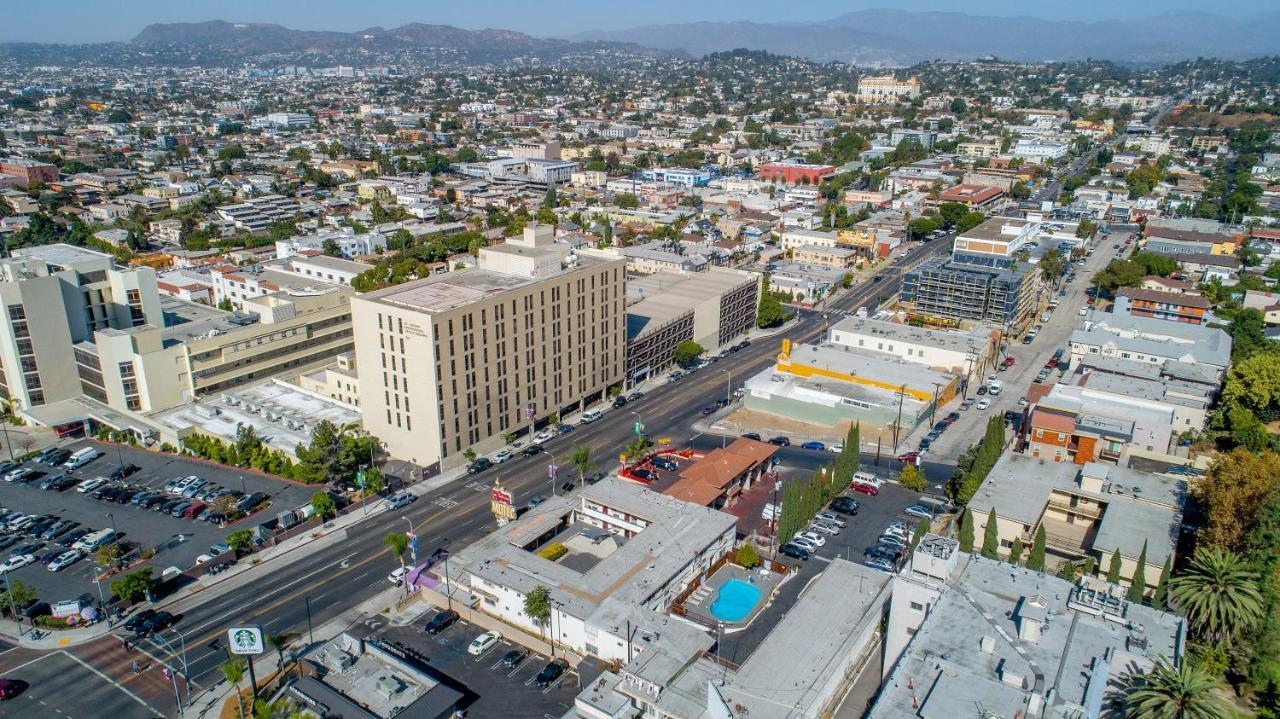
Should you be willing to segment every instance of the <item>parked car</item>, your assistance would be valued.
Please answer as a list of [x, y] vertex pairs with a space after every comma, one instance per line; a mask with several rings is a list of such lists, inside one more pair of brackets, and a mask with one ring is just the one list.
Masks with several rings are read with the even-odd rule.
[[809, 550], [792, 543], [787, 543], [782, 546], [779, 551], [783, 555], [804, 561], [810, 559], [811, 553]]
[[208, 508], [208, 505], [202, 502], [197, 501], [184, 508], [180, 516], [181, 518], [188, 519], [195, 519]]
[[976, 406], [978, 410], [985, 410], [987, 409], [992, 405], [988, 399], [984, 398], [977, 402]]
[[513, 452], [509, 449], [504, 448], [495, 453], [492, 461], [497, 464], [501, 464], [509, 460], [514, 456]]
[[833, 536], [840, 534], [840, 527], [834, 524], [817, 520], [815, 520], [808, 525], [808, 531], [821, 535], [829, 535]]
[[139, 471], [140, 467], [130, 463], [131, 464], [126, 464], [113, 470], [109, 477], [111, 479], [119, 481], [124, 479]]
[[598, 409], [591, 409], [583, 413], [580, 420], [580, 424], [589, 424], [598, 420], [603, 416], [603, 412]]
[[476, 474], [491, 468], [493, 466], [493, 462], [487, 458], [482, 457], [478, 458], [469, 465], [468, 470], [468, 474]]
[[528, 650], [518, 647], [510, 650], [504, 654], [500, 661], [502, 667], [508, 669], [514, 669], [522, 663], [528, 656]]
[[624, 406], [627, 404], [627, 400], [625, 396], [619, 395], [615, 397], [612, 403], [612, 407], [619, 408]]
[[0, 574], [6, 574], [36, 561], [36, 555], [29, 553], [21, 553], [10, 556], [8, 560], [0, 564]]
[[385, 505], [390, 510], [397, 510], [406, 507], [418, 499], [415, 495], [407, 491], [403, 491], [385, 499]]
[[411, 569], [408, 567], [398, 567], [388, 574], [387, 578], [390, 583], [395, 586], [399, 586], [403, 583], [404, 577]]
[[51, 448], [40, 454], [35, 460], [37, 463], [49, 466], [56, 466], [65, 462], [71, 455], [71, 451], [64, 448]]
[[546, 501], [546, 497], [542, 495], [536, 495], [527, 502], [527, 508], [530, 509], [534, 508], [542, 503]]
[[564, 659], [556, 658], [547, 663], [535, 678], [535, 683], [538, 688], [544, 689], [555, 683], [568, 669], [568, 664]]
[[790, 543], [795, 545], [812, 553], [816, 553], [819, 546], [815, 543], [802, 536], [797, 535], [791, 539]]
[[93, 530], [81, 527], [73, 530], [58, 540], [58, 546], [70, 547], [92, 532]]
[[852, 516], [857, 514], [860, 505], [856, 500], [850, 497], [838, 497], [830, 503], [830, 509], [835, 512]]
[[72, 549], [60, 553], [54, 560], [47, 565], [49, 572], [58, 572], [80, 560], [83, 556], [79, 550]]
[[677, 471], [679, 467], [676, 461], [668, 457], [658, 456], [653, 459], [651, 463], [653, 466], [664, 471], [672, 472]]
[[425, 624], [424, 629], [428, 634], [435, 635], [442, 632], [458, 620], [460, 615], [455, 611], [446, 609], [438, 612]]
[[248, 512], [264, 502], [270, 497], [265, 492], [254, 492], [240, 501], [235, 507], [241, 511]]
[[864, 563], [867, 567], [888, 573], [894, 573], [895, 570], [893, 565], [885, 559], [876, 557], [869, 559]]
[[196, 559], [196, 564], [202, 564], [211, 561], [215, 558], [231, 551], [230, 547], [226, 544], [219, 543], [211, 545], [208, 552], [199, 555]]
[[824, 443], [816, 441], [810, 441], [803, 444], [802, 447], [803, 449], [819, 451], [825, 451], [826, 447]]
[[501, 635], [495, 631], [488, 631], [476, 637], [470, 644], [467, 651], [469, 655], [476, 656], [483, 654], [497, 644], [501, 639]]
[[788, 437], [782, 436], [777, 436], [769, 439], [767, 443], [777, 446], [789, 446], [791, 443]]
[[918, 505], [912, 505], [904, 509], [903, 513], [917, 518], [932, 519], [934, 514], [926, 507], [916, 504]]
[[761, 441], [761, 436], [757, 433], [752, 432], [748, 432], [741, 435], [742, 438], [750, 439], [756, 441]]
[[815, 521], [823, 522], [836, 525], [837, 527], [842, 528], [847, 527], [847, 521], [838, 515], [831, 512], [827, 512], [820, 512], [815, 515]]
[[897, 457], [898, 461], [905, 463], [918, 463], [920, 456], [918, 452], [908, 452]]
[[852, 491], [871, 496], [875, 496], [879, 494], [879, 489], [872, 485], [856, 481], [851, 483], [850, 487]]
[[818, 547], [826, 546], [826, 539], [822, 533], [814, 531], [802, 531], [797, 534], [795, 538], [803, 539], [808, 541]]

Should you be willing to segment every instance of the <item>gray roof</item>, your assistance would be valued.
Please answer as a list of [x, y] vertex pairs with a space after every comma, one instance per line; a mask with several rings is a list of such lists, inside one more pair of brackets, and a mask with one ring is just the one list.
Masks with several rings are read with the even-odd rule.
[[1099, 315], [1095, 313], [1085, 329], [1072, 331], [1070, 342], [1089, 346], [1112, 347], [1118, 350], [1190, 363], [1209, 364], [1222, 368], [1229, 366], [1232, 344], [1231, 337], [1222, 330], [1211, 327], [1129, 315]]

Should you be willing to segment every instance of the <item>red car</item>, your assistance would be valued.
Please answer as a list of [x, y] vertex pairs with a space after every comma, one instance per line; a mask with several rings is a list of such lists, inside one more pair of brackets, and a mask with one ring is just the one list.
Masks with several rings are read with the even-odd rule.
[[911, 453], [906, 453], [897, 457], [897, 460], [904, 463], [914, 463], [918, 462], [919, 458], [919, 454], [915, 452], [909, 452]]
[[0, 700], [7, 700], [16, 697], [25, 687], [25, 682], [18, 680], [4, 679], [0, 679]]
[[1052, 368], [1056, 368], [1058, 364], [1058, 358], [1050, 358], [1046, 363], [1045, 367]]
[[879, 489], [872, 485], [855, 481], [851, 483], [850, 487], [852, 491], [872, 496], [878, 495]]

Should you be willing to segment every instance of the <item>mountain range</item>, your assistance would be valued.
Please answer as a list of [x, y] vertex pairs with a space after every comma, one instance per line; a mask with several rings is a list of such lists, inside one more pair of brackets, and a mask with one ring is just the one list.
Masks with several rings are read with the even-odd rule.
[[787, 23], [705, 22], [645, 26], [623, 30], [580, 33], [572, 38], [625, 42], [699, 56], [718, 51], [745, 48], [800, 56], [820, 62], [837, 61], [876, 65], [904, 65], [931, 59], [966, 59], [987, 56], [1030, 62], [1092, 58], [1126, 62], [1169, 62], [1204, 56], [1237, 59], [1280, 53], [1280, 11], [1244, 17], [1229, 17], [1203, 12], [1172, 12], [1134, 20], [1058, 21], [1029, 17], [993, 17], [954, 12], [914, 12], [886, 9], [872, 9], [847, 13], [825, 21]]

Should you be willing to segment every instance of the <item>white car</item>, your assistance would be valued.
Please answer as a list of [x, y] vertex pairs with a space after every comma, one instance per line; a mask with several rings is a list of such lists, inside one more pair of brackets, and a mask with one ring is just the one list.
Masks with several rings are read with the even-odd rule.
[[78, 493], [88, 493], [98, 488], [107, 483], [107, 479], [103, 477], [97, 477], [82, 483], [75, 489]]
[[826, 446], [827, 451], [838, 454], [843, 452], [844, 447], [843, 443], [839, 443]]
[[83, 556], [79, 550], [72, 549], [57, 556], [54, 560], [49, 563], [48, 568], [49, 572], [58, 572], [80, 560]]
[[470, 644], [468, 648], [468, 654], [475, 656], [483, 654], [498, 643], [501, 639], [501, 635], [495, 631], [489, 631], [476, 637]]
[[847, 526], [847, 520], [832, 512], [827, 512], [823, 511], [815, 515], [815, 520], [823, 523], [832, 524], [840, 528], [843, 528]]
[[826, 540], [822, 534], [818, 532], [809, 530], [801, 532], [796, 536], [806, 539], [818, 547], [825, 546]]
[[407, 574], [409, 567], [399, 567], [390, 573], [387, 578], [389, 582], [396, 586], [403, 584], [405, 574]]
[[988, 399], [984, 398], [977, 402], [975, 406], [979, 410], [985, 410], [989, 408], [991, 403]]
[[790, 541], [790, 543], [812, 553], [817, 553], [818, 545], [801, 535], [795, 535]]
[[544, 443], [556, 436], [550, 429], [544, 430], [533, 437], [533, 442], [540, 444]]
[[0, 574], [5, 574], [32, 563], [36, 561], [35, 555], [31, 554], [19, 554], [11, 557], [0, 566]]
[[1081, 316], [1086, 316], [1087, 314], [1087, 308], [1082, 307], [1079, 311], [1078, 314]]
[[223, 554], [231, 551], [229, 546], [225, 544], [212, 544], [208, 552], [199, 555], [196, 559], [196, 564], [202, 564], [211, 561], [215, 558]]
[[593, 409], [587, 411], [582, 414], [580, 421], [581, 424], [589, 424], [598, 420], [603, 416], [603, 412], [598, 409]]
[[493, 459], [496, 465], [503, 463], [513, 457], [512, 451], [508, 449], [502, 449], [495, 454]]

